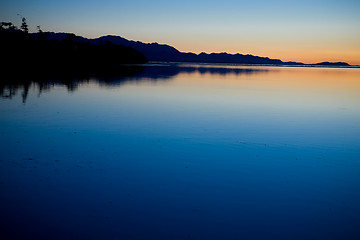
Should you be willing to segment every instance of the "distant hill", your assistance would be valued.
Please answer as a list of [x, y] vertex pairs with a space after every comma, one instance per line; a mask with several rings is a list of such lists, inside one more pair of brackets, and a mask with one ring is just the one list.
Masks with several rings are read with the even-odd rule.
[[[119, 36], [115, 36], [107, 35], [109, 36], [104, 36], [94, 39], [89, 39], [79, 36], [76, 41], [89, 43], [95, 45], [101, 45], [109, 42], [115, 45], [121, 45], [126, 47], [130, 47], [140, 52], [150, 61], [173, 61], [175, 55], [182, 53], [176, 49], [168, 45], [155, 43], [143, 43], [139, 41], [134, 41], [128, 40]], [[56, 40], [61, 41], [66, 38], [68, 33], [58, 33], [48, 32], [48, 40]], [[38, 33], [34, 33], [33, 36], [37, 37]]]
[[323, 62], [319, 63], [315, 64], [315, 65], [328, 66], [351, 66], [351, 65], [345, 62]]
[[[93, 39], [89, 39], [82, 37], [78, 37], [77, 41], [89, 43], [95, 45], [101, 45], [107, 42], [109, 42], [115, 45], [120, 45], [133, 48], [143, 54], [149, 61], [168, 62], [183, 62], [206, 63], [226, 63], [245, 64], [290, 65], [308, 65], [300, 62], [284, 62], [279, 59], [273, 59], [266, 57], [255, 56], [249, 54], [245, 55], [240, 53], [234, 54], [224, 53], [202, 53], [198, 54], [181, 52], [173, 47], [165, 44], [153, 43], [145, 43], [137, 41], [128, 40], [119, 36], [108, 35]], [[343, 62], [320, 62], [322, 63], [308, 64], [314, 66], [351, 66], [347, 63]], [[67, 37], [67, 33], [48, 33], [50, 39], [62, 40]]]
[[54, 34], [41, 32], [36, 34], [30, 34], [24, 31], [13, 29], [8, 29], [0, 28], [0, 45], [3, 46], [0, 61], [2, 68], [8, 70], [1, 73], [19, 74], [31, 72], [42, 72], [46, 71], [51, 72], [60, 71], [58, 72], [68, 71], [73, 73], [78, 72], [84, 72], [107, 71], [111, 68], [115, 68], [122, 64], [133, 64], [146, 63], [147, 60], [143, 54], [132, 48], [107, 42], [103, 44], [91, 44], [86, 42], [84, 38], [79, 37], [72, 34]]
[[[209, 63], [226, 63], [249, 64], [283, 64], [285, 63], [278, 59], [272, 59], [265, 57], [261, 57], [250, 55], [237, 54], [219, 53], [210, 53], [212, 54], [202, 53], [198, 54], [192, 53], [186, 53], [178, 51], [177, 49], [171, 46], [165, 44], [151, 43], [144, 43], [137, 41], [133, 41], [117, 36], [103, 36], [103, 37], [88, 40], [89, 42], [98, 44], [102, 42], [107, 41], [111, 42], [115, 44], [119, 44], [133, 48], [142, 53], [149, 61], [172, 62], [186, 62]], [[303, 64], [301, 63], [291, 63], [294, 64]]]

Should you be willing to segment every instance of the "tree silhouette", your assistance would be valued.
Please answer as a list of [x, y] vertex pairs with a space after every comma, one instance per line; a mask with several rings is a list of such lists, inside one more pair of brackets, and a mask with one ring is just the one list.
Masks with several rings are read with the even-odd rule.
[[25, 33], [28, 33], [29, 29], [28, 30], [28, 25], [26, 21], [26, 18], [22, 17], [22, 21], [21, 28]]
[[44, 33], [43, 32], [41, 29], [41, 26], [39, 24], [37, 27], [39, 35], [40, 34]]

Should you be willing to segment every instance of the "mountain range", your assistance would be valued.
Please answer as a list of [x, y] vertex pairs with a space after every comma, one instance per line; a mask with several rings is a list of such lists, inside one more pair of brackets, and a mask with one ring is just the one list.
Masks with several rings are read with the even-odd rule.
[[[299, 62], [285, 62], [279, 59], [273, 59], [266, 57], [255, 56], [249, 54], [245, 55], [240, 53], [234, 54], [230, 54], [225, 52], [221, 53], [212, 53], [208, 54], [203, 52], [199, 54], [188, 52], [181, 52], [175, 48], [166, 44], [152, 43], [145, 43], [137, 41], [128, 40], [120, 36], [108, 35], [93, 39], [90, 39], [78, 36], [76, 41], [89, 43], [93, 45], [101, 45], [107, 43], [111, 43], [115, 45], [120, 45], [133, 48], [141, 53], [151, 62], [183, 62], [206, 63], [224, 63], [247, 64], [294, 65], [309, 65]], [[47, 32], [48, 40], [58, 40], [60, 41], [66, 38], [70, 34], [66, 33], [59, 33]], [[310, 65], [335, 66], [351, 66], [347, 63], [343, 62], [322, 62]], [[38, 33], [31, 34], [36, 37]]]

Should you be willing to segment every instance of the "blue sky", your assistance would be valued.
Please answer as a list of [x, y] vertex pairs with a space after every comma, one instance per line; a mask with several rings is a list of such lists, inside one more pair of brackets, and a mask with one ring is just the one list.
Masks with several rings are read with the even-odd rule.
[[203, 52], [218, 52], [245, 53], [310, 63], [326, 60], [337, 61], [345, 61], [360, 65], [360, 1], [355, 0], [333, 1], [314, 0], [310, 1], [281, 1], [244, 0], [236, 1], [229, 0], [187, 1], [147, 1], [141, 0], [125, 1], [105, 0], [101, 1], [87, 0], [75, 1], [65, 0], [61, 1], [29, 0], [0, 0], [0, 21], [10, 21], [20, 26], [20, 18], [18, 13], [27, 18], [31, 30], [35, 31], [37, 25], [41, 26], [44, 31], [70, 32], [87, 37], [96, 37], [109, 34], [120, 35], [129, 39], [151, 42], [167, 43], [182, 51]]

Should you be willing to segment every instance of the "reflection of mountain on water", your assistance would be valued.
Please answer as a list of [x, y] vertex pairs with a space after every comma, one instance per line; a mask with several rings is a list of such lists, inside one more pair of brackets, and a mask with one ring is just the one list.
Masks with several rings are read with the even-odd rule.
[[138, 75], [135, 77], [142, 77], [156, 79], [166, 78], [170, 78], [174, 77], [179, 74], [184, 73], [192, 74], [193, 73], [219, 75], [223, 75], [223, 76], [232, 74], [236, 75], [251, 74], [269, 71], [268, 69], [254, 68], [246, 68], [237, 66], [219, 65], [199, 65], [177, 64], [151, 64], [146, 68]]
[[92, 73], [74, 72], [73, 71], [67, 72], [65, 71], [41, 73], [22, 75], [15, 75], [2, 77], [3, 80], [0, 83], [0, 94], [2, 98], [13, 98], [20, 90], [25, 103], [30, 87], [35, 86], [39, 91], [39, 95], [43, 92], [49, 90], [55, 86], [65, 86], [70, 91], [75, 91], [81, 84], [93, 82], [106, 86], [118, 86], [132, 82], [153, 82], [170, 80], [177, 75], [182, 73], [191, 74], [214, 74], [225, 76], [230, 74], [239, 76], [244, 74], [246, 75], [269, 71], [268, 69], [235, 67], [216, 65], [193, 65], [171, 64], [150, 64], [146, 65], [121, 66], [114, 69], [104, 69]]

